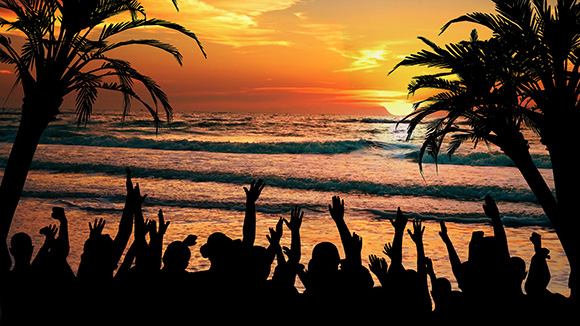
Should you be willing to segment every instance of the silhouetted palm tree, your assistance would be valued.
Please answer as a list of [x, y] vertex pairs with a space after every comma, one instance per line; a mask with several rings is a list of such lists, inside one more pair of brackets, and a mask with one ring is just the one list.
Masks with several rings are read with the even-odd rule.
[[[23, 35], [25, 42], [19, 50], [13, 47], [9, 38], [0, 34], [0, 62], [14, 66], [18, 84], [22, 86], [24, 94], [20, 125], [4, 173], [0, 189], [0, 265], [4, 268], [11, 266], [6, 247], [6, 238], [39, 140], [47, 125], [57, 117], [63, 98], [72, 92], [76, 92], [76, 115], [79, 123], [88, 121], [100, 89], [123, 93], [123, 118], [129, 110], [131, 100], [136, 100], [144, 105], [151, 114], [157, 128], [159, 124], [158, 107], [162, 108], [168, 120], [171, 119], [172, 109], [165, 94], [154, 80], [133, 68], [130, 62], [108, 56], [112, 50], [131, 45], [144, 45], [153, 47], [169, 53], [181, 64], [183, 55], [173, 45], [154, 39], [138, 39], [118, 40], [125, 32], [145, 26], [166, 28], [180, 33], [194, 40], [205, 56], [203, 49], [195, 34], [178, 24], [158, 19], [148, 19], [145, 15], [145, 10], [139, 1], [129, 0], [2, 0], [0, 4], [4, 17], [0, 17], [0, 26]], [[151, 99], [145, 102], [134, 90], [135, 82], [144, 85]], [[106, 22], [122, 14], [130, 15], [130, 19], [120, 22]], [[172, 2], [177, 9], [177, 0]]]
[[450, 21], [442, 29], [442, 33], [452, 24], [460, 22], [470, 22], [484, 26], [493, 31], [494, 37], [506, 52], [512, 54], [512, 59], [525, 65], [525, 72], [529, 77], [518, 81], [517, 88], [521, 97], [534, 104], [537, 110], [528, 115], [550, 155], [557, 203], [555, 212], [547, 214], [556, 231], [568, 258], [571, 269], [569, 284], [571, 289], [571, 297], [576, 300], [578, 295], [578, 272], [580, 268], [580, 238], [578, 234], [580, 227], [580, 219], [577, 203], [580, 196], [580, 178], [574, 153], [574, 145], [578, 138], [578, 124], [580, 116], [580, 4], [575, 0], [558, 0], [553, 8], [544, 0], [492, 0], [495, 4], [495, 13], [472, 13], [464, 15]]
[[531, 74], [525, 61], [519, 61], [515, 54], [505, 50], [501, 42], [494, 38], [484, 41], [479, 40], [475, 29], [469, 41], [465, 41], [458, 44], [450, 44], [443, 48], [424, 38], [419, 38], [431, 48], [409, 56], [395, 66], [394, 70], [401, 66], [420, 66], [435, 67], [443, 70], [433, 74], [414, 77], [408, 88], [410, 95], [421, 89], [430, 89], [439, 92], [414, 105], [415, 110], [401, 121], [409, 121], [408, 132], [409, 139], [417, 126], [427, 117], [437, 113], [446, 114], [430, 121], [426, 132], [425, 139], [419, 153], [419, 166], [422, 172], [422, 159], [426, 153], [434, 158], [436, 162], [447, 137], [452, 138], [448, 143], [447, 154], [451, 155], [466, 141], [473, 142], [476, 146], [481, 142], [498, 146], [514, 163], [527, 181], [547, 215], [551, 216], [557, 213], [557, 205], [552, 192], [532, 160], [522, 129], [527, 128], [537, 132], [535, 106], [529, 103], [518, 86], [529, 81]]

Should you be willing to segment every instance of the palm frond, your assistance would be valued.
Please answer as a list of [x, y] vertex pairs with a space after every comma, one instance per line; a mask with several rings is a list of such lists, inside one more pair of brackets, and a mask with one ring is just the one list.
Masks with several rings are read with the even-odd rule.
[[[139, 98], [140, 103], [145, 103], [134, 91], [134, 82], [138, 82], [143, 85], [150, 96], [153, 105], [145, 105], [155, 119], [158, 119], [159, 113], [159, 106], [163, 109], [165, 113], [167, 121], [171, 121], [172, 117], [172, 108], [166, 94], [156, 82], [150, 77], [140, 73], [130, 65], [127, 61], [103, 57], [100, 59], [105, 61], [101, 66], [90, 71], [87, 73], [104, 78], [114, 77], [118, 78], [120, 87], [118, 91], [123, 90], [127, 91], [124, 98], [123, 113], [123, 118], [127, 114], [130, 106], [129, 98]], [[84, 86], [84, 80], [77, 78], [84, 76], [80, 72], [75, 78], [75, 83], [69, 88], [69, 92], [73, 90], [78, 90]]]
[[409, 83], [407, 88], [410, 95], [414, 95], [417, 90], [422, 89], [426, 89], [443, 90], [456, 93], [461, 90], [461, 86], [459, 81], [448, 80], [444, 78], [440, 78], [441, 74], [436, 75], [422, 75], [413, 77], [412, 81]]
[[390, 74], [400, 67], [403, 66], [424, 66], [432, 68], [450, 69], [449, 62], [446, 57], [446, 53], [444, 49], [441, 48], [434, 43], [427, 39], [422, 37], [417, 37], [421, 40], [431, 48], [431, 51], [427, 50], [422, 50], [414, 54], [409, 55], [396, 65], [388, 74]]
[[96, 56], [121, 47], [132, 45], [143, 45], [153, 47], [159, 49], [168, 53], [172, 55], [178, 63], [179, 65], [183, 65], [183, 56], [177, 48], [171, 44], [167, 43], [154, 39], [142, 39], [138, 40], [131, 40], [118, 42], [106, 45], [104, 42], [95, 42], [92, 48], [98, 48], [98, 50], [94, 52]]
[[165, 28], [176, 31], [194, 40], [200, 49], [205, 58], [207, 55], [201, 43], [195, 34], [184, 27], [178, 24], [163, 20], [159, 19], [138, 19], [136, 20], [118, 23], [109, 24], [104, 26], [99, 37], [99, 41], [104, 41], [113, 36], [126, 31], [141, 27], [150, 26], [155, 26]]
[[500, 34], [503, 29], [503, 25], [507, 22], [505, 20], [492, 14], [477, 12], [473, 13], [467, 14], [451, 20], [448, 22], [441, 28], [440, 35], [446, 31], [452, 24], [463, 22], [475, 23], [484, 26], [488, 28], [495, 33]]
[[93, 106], [97, 98], [98, 94], [97, 86], [101, 83], [101, 77], [93, 74], [87, 73], [80, 73], [77, 77], [76, 92], [77, 90], [76, 105], [77, 124], [85, 123], [89, 121], [92, 113]]

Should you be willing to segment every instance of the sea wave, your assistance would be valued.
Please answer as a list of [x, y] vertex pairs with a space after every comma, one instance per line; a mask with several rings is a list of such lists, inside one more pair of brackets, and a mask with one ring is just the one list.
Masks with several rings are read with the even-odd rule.
[[151, 139], [136, 137], [118, 137], [106, 135], [96, 136], [97, 135], [72, 137], [69, 133], [59, 133], [58, 137], [44, 137], [41, 141], [42, 144], [74, 145], [108, 147], [157, 149], [183, 151], [198, 151], [228, 153], [271, 154], [347, 154], [359, 150], [370, 148], [387, 148], [391, 145], [363, 139], [355, 140], [323, 141], [287, 142], [222, 142], [200, 141], [183, 139], [177, 140], [167, 140]]
[[[42, 190], [27, 190], [23, 191], [23, 197], [29, 197], [58, 200], [59, 203], [68, 207], [92, 213], [120, 213], [122, 209], [122, 204], [125, 200], [125, 196], [120, 194], [99, 196], [96, 201], [94, 193], [86, 192], [57, 192], [50, 189]], [[237, 201], [200, 199], [196, 200], [175, 198], [162, 198], [148, 197], [147, 202], [148, 207], [175, 207], [189, 209], [206, 209], [243, 212], [245, 208], [245, 203]], [[404, 214], [409, 218], [430, 221], [465, 224], [487, 224], [491, 221], [482, 213], [442, 213], [426, 212], [418, 213], [410, 211]], [[519, 227], [532, 226], [553, 228], [550, 222], [544, 214], [532, 215], [528, 212], [518, 216], [516, 212], [511, 212], [512, 215], [502, 216], [502, 222], [507, 227]], [[271, 202], [261, 202], [256, 211], [264, 214], [286, 214], [294, 207], [295, 203]], [[351, 208], [356, 216], [382, 220], [396, 218], [396, 212], [373, 209], [361, 209]], [[326, 205], [303, 203], [299, 204], [303, 210], [319, 213], [324, 213], [328, 210]], [[268, 179], [269, 186], [272, 180]]]
[[[459, 184], [448, 185], [436, 184], [431, 185], [426, 183], [410, 184], [381, 183], [361, 180], [345, 180], [329, 178], [303, 177], [297, 177], [274, 175], [264, 175], [259, 177], [264, 178], [271, 187], [339, 193], [358, 193], [381, 196], [408, 196], [442, 198], [455, 200], [480, 201], [488, 194], [494, 194], [494, 199], [499, 201], [516, 202], [536, 202], [536, 198], [529, 189], [491, 185], [483, 186], [479, 185]], [[253, 177], [246, 174], [240, 173], [217, 171], [187, 171], [171, 169], [131, 167], [132, 173], [135, 177], [145, 178], [174, 179], [186, 180], [194, 182], [210, 182], [234, 184], [248, 184]], [[34, 161], [31, 168], [35, 170], [53, 171], [63, 173], [97, 173], [109, 175], [122, 175], [126, 168], [115, 165], [102, 164], [66, 163], [42, 162]]]
[[[454, 154], [451, 156], [444, 154], [439, 155], [437, 159], [437, 164], [459, 165], [482, 166], [488, 166], [511, 167], [515, 166], [512, 160], [502, 152], [492, 151], [490, 152], [474, 152], [462, 154], [458, 153]], [[549, 169], [552, 167], [549, 155], [537, 154], [532, 154], [532, 158], [535, 164], [539, 168]], [[416, 152], [407, 153], [406, 158], [419, 163], [419, 153], [415, 151]], [[434, 164], [435, 160], [433, 157], [426, 155], [422, 159], [422, 164]]]

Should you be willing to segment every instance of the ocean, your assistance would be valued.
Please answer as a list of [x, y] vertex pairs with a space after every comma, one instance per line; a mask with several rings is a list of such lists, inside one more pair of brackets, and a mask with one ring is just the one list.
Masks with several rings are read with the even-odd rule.
[[[426, 227], [424, 238], [426, 255], [432, 259], [437, 277], [448, 277], [457, 290], [445, 247], [439, 236], [439, 221], [445, 221], [460, 258], [466, 261], [469, 240], [473, 231], [482, 231], [492, 236], [493, 230], [481, 207], [487, 193], [495, 199], [502, 215], [511, 253], [524, 259], [528, 265], [534, 252], [529, 238], [532, 232], [541, 233], [544, 247], [550, 249], [551, 291], [569, 295], [567, 283], [569, 266], [557, 237], [520, 173], [498, 149], [481, 144], [476, 148], [467, 142], [452, 158], [442, 154], [436, 166], [432, 159], [426, 157], [422, 174], [416, 160], [427, 124], [419, 126], [411, 139], [407, 140], [406, 123], [398, 123], [402, 117], [302, 114], [175, 112], [173, 122], [156, 131], [147, 113], [134, 113], [122, 121], [119, 111], [94, 112], [91, 122], [78, 126], [73, 112], [64, 112], [46, 130], [37, 151], [10, 233], [26, 232], [32, 236], [36, 250], [42, 245], [43, 237], [37, 232], [44, 226], [55, 223], [50, 217], [52, 206], [64, 207], [69, 223], [71, 251], [67, 262], [76, 270], [89, 229], [88, 224], [98, 218], [107, 220], [104, 232], [115, 235], [125, 199], [125, 169], [131, 168], [134, 182], [140, 183], [141, 192], [148, 195], [144, 205], [145, 218], [155, 218], [161, 208], [170, 225], [165, 238], [165, 245], [193, 234], [198, 236], [198, 244], [193, 247], [189, 271], [209, 269], [209, 262], [200, 255], [199, 248], [211, 233], [221, 231], [233, 238], [241, 238], [245, 204], [244, 186], [248, 186], [253, 179], [264, 178], [266, 186], [257, 203], [257, 244], [267, 246], [268, 228], [274, 227], [280, 217], [288, 217], [293, 206], [300, 206], [305, 213], [302, 229], [302, 263], [307, 265], [313, 246], [322, 241], [333, 242], [342, 250], [338, 233], [327, 210], [332, 197], [338, 194], [345, 202], [345, 218], [350, 230], [363, 237], [363, 263], [368, 264], [369, 254], [381, 255], [384, 244], [393, 240], [393, 229], [388, 218], [394, 217], [398, 207], [411, 218], [421, 219]], [[0, 110], [0, 167], [4, 166], [17, 130], [19, 111]], [[531, 150], [535, 161], [549, 185], [553, 185], [549, 157], [535, 135], [529, 134]], [[414, 242], [405, 234], [404, 245], [404, 266], [416, 269]], [[290, 232], [286, 228], [281, 244], [290, 246]]]

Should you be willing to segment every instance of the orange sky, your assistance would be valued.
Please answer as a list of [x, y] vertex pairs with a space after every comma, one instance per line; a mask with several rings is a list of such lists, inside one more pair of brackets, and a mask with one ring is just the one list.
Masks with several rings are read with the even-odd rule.
[[[205, 60], [197, 47], [186, 37], [154, 28], [146, 29], [126, 35], [135, 38], [156, 38], [175, 44], [184, 54], [184, 65], [180, 66], [166, 53], [142, 47], [136, 47], [119, 53], [119, 58], [130, 59], [138, 70], [154, 78], [167, 93], [175, 111], [191, 110], [371, 114], [386, 114], [385, 106], [395, 114], [410, 110], [410, 104], [406, 102], [406, 86], [412, 76], [421, 73], [421, 69], [401, 68], [390, 76], [386, 75], [401, 58], [424, 48], [416, 36], [424, 36], [440, 44], [466, 39], [474, 26], [468, 24], [456, 25], [439, 37], [439, 28], [449, 20], [467, 12], [480, 11], [493, 12], [493, 3], [489, 0], [222, 0], [180, 0], [178, 14], [169, 0], [141, 0], [149, 16], [178, 22], [196, 33], [205, 47], [208, 56]], [[10, 66], [0, 65], [0, 101], [4, 103], [14, 79]], [[122, 103], [119, 96], [102, 92], [95, 108], [117, 108]], [[5, 105], [9, 107], [19, 107], [22, 95], [16, 90]], [[74, 105], [74, 95], [65, 101], [64, 106], [71, 109]], [[480, 35], [485, 36], [485, 32], [480, 27]], [[136, 102], [133, 106], [136, 112], [139, 107]]]

